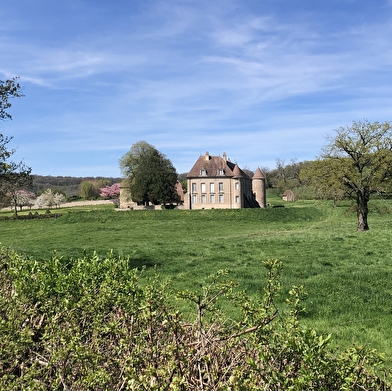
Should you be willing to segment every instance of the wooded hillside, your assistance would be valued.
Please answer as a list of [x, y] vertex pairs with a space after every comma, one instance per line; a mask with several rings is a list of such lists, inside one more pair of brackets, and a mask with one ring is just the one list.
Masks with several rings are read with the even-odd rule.
[[113, 183], [121, 182], [122, 178], [92, 177], [83, 177], [61, 176], [46, 176], [34, 175], [34, 190], [38, 193], [48, 188], [55, 189], [64, 192], [68, 197], [75, 197], [79, 196], [79, 188], [80, 184], [84, 181], [103, 180], [109, 180]]

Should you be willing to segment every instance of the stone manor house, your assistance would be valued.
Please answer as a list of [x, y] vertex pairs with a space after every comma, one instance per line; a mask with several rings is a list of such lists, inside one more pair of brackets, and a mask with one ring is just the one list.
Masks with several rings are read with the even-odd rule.
[[[200, 156], [187, 175], [187, 193], [183, 194], [182, 189], [178, 189], [179, 183], [177, 183], [177, 190], [183, 200], [183, 204], [178, 206], [179, 209], [230, 209], [266, 207], [266, 197], [265, 178], [259, 167], [251, 179], [237, 164], [231, 162], [227, 157], [226, 152], [222, 156], [212, 156], [207, 151], [205, 155]], [[120, 208], [145, 208], [131, 201], [126, 199], [125, 194], [120, 194]]]
[[266, 207], [265, 177], [258, 167], [252, 179], [235, 164], [228, 159], [225, 152], [222, 156], [212, 156], [207, 152], [203, 157], [201, 155], [187, 175], [187, 192], [184, 198], [184, 209], [207, 209], [220, 208], [229, 209]]

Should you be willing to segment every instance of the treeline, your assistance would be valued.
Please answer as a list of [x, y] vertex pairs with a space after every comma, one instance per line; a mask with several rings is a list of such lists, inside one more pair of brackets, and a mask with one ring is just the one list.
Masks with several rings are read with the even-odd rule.
[[[319, 194], [309, 187], [309, 183], [301, 177], [301, 170], [312, 163], [308, 161], [299, 162], [292, 158], [286, 165], [285, 161], [278, 159], [276, 162], [276, 167], [272, 169], [265, 167], [261, 168], [266, 178], [266, 185], [270, 192], [281, 197], [285, 190], [289, 189], [293, 191], [297, 198], [307, 197], [312, 198], [320, 198]], [[49, 188], [53, 189], [62, 193], [68, 198], [79, 197], [83, 197], [81, 186], [84, 183], [90, 183], [94, 184], [99, 183], [106, 186], [112, 184], [121, 182], [123, 178], [105, 177], [84, 177], [62, 176], [49, 176], [33, 175], [34, 185], [34, 191], [38, 194]], [[177, 178], [182, 184], [185, 192], [186, 190], [186, 177], [187, 173], [180, 173]], [[255, 172], [246, 168], [244, 170], [251, 178]]]
[[[292, 158], [287, 165], [284, 160], [277, 159], [275, 169], [262, 168], [266, 178], [266, 185], [270, 193], [281, 197], [286, 190], [291, 190], [296, 199], [327, 199], [336, 202], [343, 199], [351, 199], [355, 200], [355, 191], [344, 183], [340, 178], [343, 167], [336, 167], [331, 161], [325, 160], [303, 161], [299, 162]], [[392, 187], [388, 184], [380, 185], [376, 184], [370, 192], [372, 198], [387, 199], [392, 199]]]
[[83, 182], [92, 182], [94, 183], [98, 181], [111, 184], [121, 182], [122, 178], [104, 177], [83, 177], [61, 176], [49, 176], [33, 175], [34, 190], [36, 193], [40, 193], [45, 190], [49, 188], [54, 189], [63, 193], [69, 198], [76, 197], [80, 197], [80, 187]]
[[282, 195], [285, 191], [289, 189], [297, 193], [302, 192], [298, 189], [303, 189], [309, 185], [300, 172], [306, 167], [311, 164], [311, 161], [305, 161], [299, 162], [295, 159], [291, 159], [289, 163], [287, 163], [283, 160], [277, 158], [275, 168], [271, 169], [267, 168], [261, 168], [265, 175], [267, 188], [277, 195]]

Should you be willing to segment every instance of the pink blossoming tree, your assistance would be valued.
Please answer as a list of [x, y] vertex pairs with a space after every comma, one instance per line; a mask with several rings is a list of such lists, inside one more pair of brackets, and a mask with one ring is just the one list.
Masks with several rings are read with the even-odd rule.
[[111, 199], [118, 198], [120, 194], [120, 185], [119, 183], [115, 183], [114, 185], [108, 186], [105, 187], [100, 189], [100, 196], [103, 198], [107, 199]]

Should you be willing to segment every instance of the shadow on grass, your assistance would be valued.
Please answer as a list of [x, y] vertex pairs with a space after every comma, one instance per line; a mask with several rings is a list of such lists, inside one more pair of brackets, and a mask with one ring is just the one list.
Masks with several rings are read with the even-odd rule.
[[[144, 268], [149, 269], [156, 267], [160, 267], [161, 263], [156, 260], [145, 254], [128, 254], [118, 253], [114, 251], [111, 256], [118, 258], [127, 259], [127, 267], [130, 269], [140, 269]], [[75, 260], [85, 257], [89, 257], [93, 256], [94, 252], [103, 260], [109, 256], [107, 252], [100, 252], [91, 250], [85, 250], [81, 252], [79, 249], [71, 249], [66, 249], [56, 251], [57, 256], [58, 256], [71, 267]]]
[[142, 256], [138, 257], [130, 257], [128, 263], [129, 261], [128, 267], [133, 268], [142, 269], [143, 267], [148, 269], [161, 266], [161, 264], [159, 261], [158, 263], [156, 259], [151, 259], [150, 257], [146, 256]]

